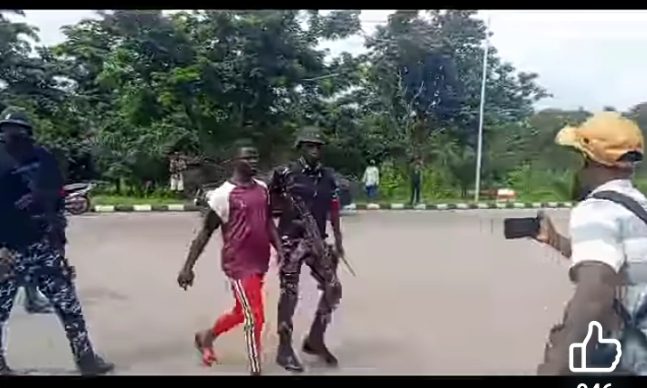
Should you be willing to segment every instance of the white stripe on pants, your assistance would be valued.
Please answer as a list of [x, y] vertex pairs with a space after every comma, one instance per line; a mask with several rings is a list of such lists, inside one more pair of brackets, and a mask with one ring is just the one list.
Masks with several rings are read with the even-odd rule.
[[260, 358], [258, 352], [258, 346], [255, 335], [256, 324], [254, 314], [244, 289], [242, 281], [232, 279], [231, 282], [237, 299], [240, 301], [244, 318], [244, 332], [250, 366], [251, 372], [254, 373], [259, 373], [261, 369], [260, 366]]

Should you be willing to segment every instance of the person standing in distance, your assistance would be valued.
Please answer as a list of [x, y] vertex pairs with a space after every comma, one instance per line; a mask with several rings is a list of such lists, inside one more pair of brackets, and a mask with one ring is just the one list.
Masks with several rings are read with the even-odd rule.
[[174, 192], [181, 193], [184, 191], [184, 186], [183, 175], [186, 168], [186, 162], [184, 158], [177, 152], [173, 152], [170, 158], [169, 164], [170, 180], [170, 190]]
[[[44, 149], [34, 147], [28, 117], [22, 112], [5, 112], [0, 125], [2, 140], [7, 152], [11, 157], [3, 159], [0, 175], [0, 246], [8, 250], [8, 254], [0, 264], [0, 324], [5, 326], [8, 322], [18, 288], [33, 281], [52, 304], [65, 330], [77, 367], [82, 374], [91, 375], [104, 374], [114, 369], [114, 365], [105, 361], [95, 353], [91, 344], [77, 293], [66, 263], [59, 250], [51, 245], [51, 217], [55, 212], [56, 203], [54, 190], [47, 189], [57, 186], [56, 164], [48, 166], [53, 169], [44, 173], [45, 166], [33, 169], [25, 167], [35, 163], [37, 164], [54, 157]], [[0, 331], [0, 374], [13, 374], [7, 363], [4, 353], [5, 331]], [[41, 177], [35, 180], [31, 175], [35, 172]], [[45, 176], [53, 181], [44, 182]]]
[[363, 176], [362, 181], [364, 181], [367, 198], [369, 200], [373, 200], [376, 198], [379, 185], [379, 169], [376, 165], [375, 160], [370, 160], [369, 165], [366, 169]]
[[[323, 167], [320, 160], [321, 148], [324, 143], [321, 131], [315, 127], [306, 127], [299, 132], [295, 145], [301, 155], [298, 159], [287, 166], [276, 169], [273, 173], [269, 187], [274, 209], [279, 209], [279, 229], [285, 257], [279, 266], [280, 286], [281, 290], [278, 307], [278, 326], [279, 344], [276, 360], [279, 365], [289, 371], [300, 372], [304, 370], [292, 347], [293, 317], [298, 300], [299, 280], [302, 264], [307, 264], [322, 293], [310, 331], [302, 346], [304, 352], [320, 357], [330, 366], [336, 366], [338, 361], [325, 344], [324, 334], [341, 299], [342, 289], [337, 273], [339, 257], [344, 255], [342, 240], [338, 186], [331, 169]], [[335, 239], [335, 248], [326, 243], [326, 223], [329, 215]]]
[[[632, 178], [636, 164], [643, 159], [643, 135], [636, 124], [615, 112], [605, 112], [595, 115], [578, 127], [566, 127], [557, 134], [556, 143], [572, 148], [579, 153], [581, 166], [577, 172], [573, 190], [573, 199], [581, 201], [573, 208], [570, 217], [570, 239], [559, 233], [548, 216], [540, 212], [540, 232], [535, 239], [554, 248], [572, 263], [569, 276], [576, 286], [574, 295], [565, 308], [563, 322], [551, 329], [545, 350], [543, 362], [538, 366], [538, 375], [559, 375], [570, 374], [569, 363], [569, 345], [585, 341], [590, 321], [599, 321], [606, 332], [620, 329], [620, 320], [614, 308], [614, 302], [621, 289], [626, 289], [626, 276], [642, 265], [647, 264], [647, 225], [632, 212], [619, 203], [595, 197], [604, 192], [612, 192], [628, 198], [647, 210], [647, 198], [633, 185]], [[627, 294], [619, 300], [625, 304], [636, 295]], [[647, 288], [647, 277], [639, 282], [643, 291]], [[587, 356], [591, 355], [595, 341], [590, 341]]]
[[273, 245], [277, 253], [277, 259], [281, 262], [282, 250], [277, 230], [272, 218], [267, 188], [264, 182], [254, 179], [257, 170], [258, 154], [257, 149], [249, 145], [238, 146], [233, 176], [210, 194], [208, 201], [210, 209], [203, 218], [204, 222], [198, 236], [193, 240], [185, 263], [178, 276], [178, 285], [185, 289], [193, 284], [194, 278], [193, 267], [206, 246], [212, 234], [220, 226], [222, 230], [223, 245], [221, 256], [223, 271], [230, 280], [236, 303], [232, 311], [218, 318], [213, 326], [195, 334], [195, 345], [201, 353], [204, 365], [210, 365], [217, 360], [213, 350], [213, 343], [216, 338], [244, 322], [245, 338], [251, 375], [261, 375], [261, 339], [264, 322], [263, 288], [265, 275], [268, 270], [270, 257], [270, 246]]
[[411, 206], [414, 207], [420, 203], [420, 196], [422, 176], [422, 158], [415, 158], [412, 163], [410, 169], [411, 192], [410, 201]]

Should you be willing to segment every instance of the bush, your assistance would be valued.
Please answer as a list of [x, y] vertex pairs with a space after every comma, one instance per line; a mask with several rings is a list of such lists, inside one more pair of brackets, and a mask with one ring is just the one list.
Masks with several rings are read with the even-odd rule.
[[132, 185], [122, 185], [119, 189], [116, 185], [108, 184], [99, 184], [95, 189], [93, 193], [94, 195], [98, 195], [118, 197], [143, 198], [151, 198], [168, 199], [177, 198], [178, 194], [164, 187], [156, 187], [153, 185], [144, 185], [140, 186]]
[[573, 173], [569, 171], [558, 171], [532, 168], [528, 163], [508, 173], [507, 180], [508, 186], [516, 191], [518, 196], [522, 199], [536, 201], [566, 201], [570, 200], [571, 190], [573, 179]]
[[[387, 201], [392, 201], [403, 202], [409, 201], [411, 193], [411, 182], [409, 172], [407, 167], [402, 165], [397, 165], [392, 161], [386, 161], [379, 166], [380, 172], [379, 199]], [[460, 190], [452, 185], [452, 178], [448, 171], [445, 169], [434, 166], [423, 168], [422, 174], [421, 201], [430, 201], [442, 199], [454, 198], [458, 201]], [[362, 189], [361, 199], [364, 199], [364, 193]]]

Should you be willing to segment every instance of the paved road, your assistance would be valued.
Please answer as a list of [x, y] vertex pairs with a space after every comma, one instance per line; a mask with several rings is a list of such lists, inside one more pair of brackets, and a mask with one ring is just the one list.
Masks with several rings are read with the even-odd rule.
[[[310, 374], [532, 374], [541, 357], [547, 331], [559, 318], [572, 289], [566, 276], [567, 264], [548, 249], [530, 241], [504, 241], [502, 237], [502, 217], [532, 215], [532, 211], [458, 211], [454, 212], [396, 211], [358, 213], [344, 218], [345, 248], [359, 275], [355, 279], [342, 269], [344, 296], [329, 333], [329, 345], [342, 361], [339, 370], [329, 370], [305, 357]], [[192, 343], [193, 331], [206, 327], [233, 302], [219, 267], [219, 235], [215, 238], [198, 264], [196, 286], [186, 293], [176, 286], [175, 278], [199, 219], [196, 213], [92, 214], [70, 219], [70, 257], [78, 272], [78, 284], [96, 348], [118, 365], [118, 374], [230, 374], [247, 373], [241, 328], [216, 341], [222, 364], [209, 369], [201, 367]], [[53, 316], [27, 316], [18, 305], [10, 322], [9, 360], [15, 368], [37, 368], [38, 373], [69, 373], [73, 368], [63, 331]], [[267, 374], [285, 373], [274, 364], [277, 283], [273, 267], [268, 287], [264, 369]], [[302, 275], [303, 292], [295, 322], [295, 336], [299, 342], [306, 331], [316, 305], [317, 291], [307, 270]], [[564, 228], [567, 211], [555, 211], [559, 227]]]

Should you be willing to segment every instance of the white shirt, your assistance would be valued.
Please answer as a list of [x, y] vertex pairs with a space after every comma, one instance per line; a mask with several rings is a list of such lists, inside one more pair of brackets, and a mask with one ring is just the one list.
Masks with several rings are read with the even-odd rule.
[[[611, 266], [617, 273], [626, 262], [647, 260], [647, 225], [635, 215], [621, 205], [607, 200], [589, 198], [579, 203], [572, 211], [570, 218], [570, 230], [572, 249], [571, 261], [573, 266], [584, 261], [597, 261]], [[635, 200], [647, 210], [647, 198], [628, 180], [612, 180], [595, 189], [593, 193], [601, 191], [614, 191], [628, 196]]]
[[368, 166], [365, 171], [362, 180], [365, 184], [367, 186], [372, 186], [379, 185], [379, 169], [375, 166]]

